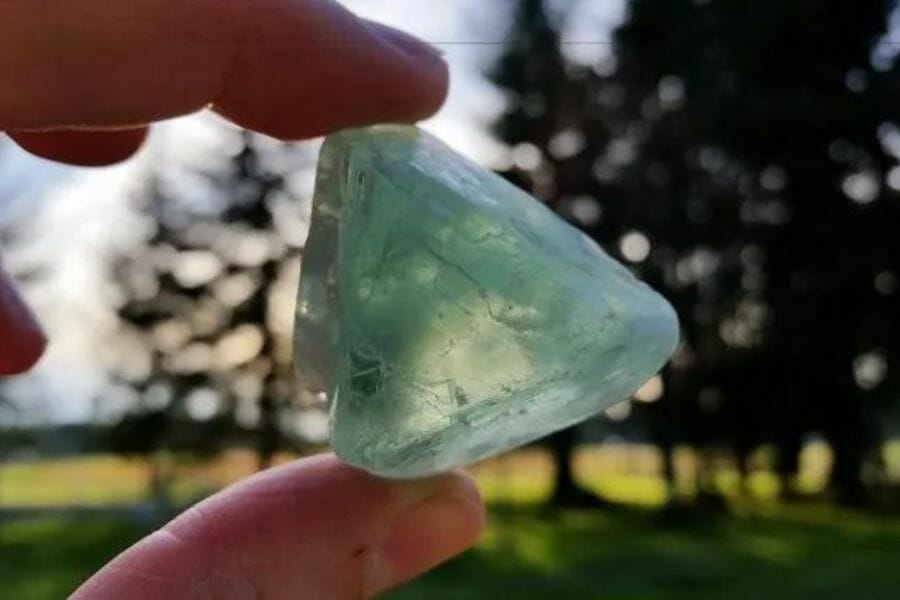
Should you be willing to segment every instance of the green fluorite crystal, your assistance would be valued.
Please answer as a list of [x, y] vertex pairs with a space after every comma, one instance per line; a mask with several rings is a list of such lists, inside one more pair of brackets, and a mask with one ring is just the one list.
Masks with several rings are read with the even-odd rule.
[[667, 361], [677, 342], [677, 318], [667, 302], [603, 252], [594, 242], [538, 202], [489, 170], [470, 163], [430, 135], [408, 126], [380, 126], [341, 132], [327, 139], [321, 153], [309, 236], [304, 253], [295, 328], [295, 360], [302, 380], [310, 390], [326, 392], [330, 404], [331, 446], [345, 462], [387, 477], [417, 477], [449, 469], [510, 449], [591, 416], [629, 396]]

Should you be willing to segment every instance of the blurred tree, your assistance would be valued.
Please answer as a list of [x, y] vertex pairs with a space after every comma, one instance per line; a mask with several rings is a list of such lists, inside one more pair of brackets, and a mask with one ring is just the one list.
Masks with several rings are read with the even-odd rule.
[[681, 315], [684, 342], [663, 379], [663, 395], [634, 411], [669, 458], [666, 473], [672, 476], [671, 449], [678, 442], [704, 449], [730, 448], [745, 471], [751, 449], [767, 442], [778, 448], [778, 469], [787, 484], [796, 471], [803, 438], [818, 431], [830, 442], [834, 455], [830, 486], [843, 501], [863, 500], [863, 464], [881, 445], [873, 414], [897, 394], [900, 317], [897, 300], [900, 269], [900, 166], [900, 128], [896, 125], [899, 83], [895, 44], [885, 37], [892, 2], [873, 0], [851, 4], [810, 0], [718, 2], [631, 0], [625, 22], [615, 31], [612, 48], [588, 70], [564, 62], [540, 0], [522, 0], [510, 47], [492, 79], [509, 92], [510, 103], [496, 130], [512, 147], [513, 178], [529, 186], [667, 295]]
[[[551, 205], [556, 205], [559, 200], [555, 174], [550, 164], [539, 159], [560, 132], [576, 125], [582, 118], [585, 93], [586, 73], [570, 66], [561, 53], [559, 34], [542, 0], [524, 0], [519, 2], [514, 12], [507, 48], [487, 76], [506, 94], [507, 108], [493, 128], [497, 137], [511, 147], [514, 166], [503, 174], [518, 185], [526, 188]], [[551, 503], [558, 505], [597, 504], [600, 499], [576, 485], [572, 469], [572, 456], [578, 435], [578, 427], [573, 427], [550, 436], [547, 441], [554, 459], [555, 478]]]
[[114, 356], [117, 385], [109, 393], [125, 395], [132, 407], [113, 430], [113, 447], [122, 453], [154, 456], [165, 454], [208, 456], [228, 445], [251, 442], [257, 452], [259, 469], [269, 466], [277, 450], [306, 443], [296, 426], [304, 405], [296, 388], [290, 359], [292, 306], [299, 266], [298, 250], [302, 223], [288, 176], [310, 171], [309, 155], [304, 150], [276, 144], [251, 134], [237, 134], [237, 151], [227, 164], [214, 164], [206, 171], [167, 185], [161, 178], [154, 181], [144, 209], [151, 222], [152, 234], [127, 256], [120, 257], [114, 268], [122, 297], [118, 311], [121, 327]]
[[[866, 452], [879, 446], [865, 423], [866, 394], [881, 386], [897, 386], [896, 377], [887, 378], [886, 366], [897, 359], [898, 343], [897, 275], [900, 259], [896, 170], [900, 133], [895, 125], [898, 77], [885, 34], [892, 3], [876, 0], [852, 4], [817, 1], [700, 3], [684, 0], [661, 2], [631, 1], [628, 20], [616, 33], [617, 70], [610, 80], [625, 87], [624, 110], [642, 131], [633, 158], [616, 178], [634, 198], [641, 196], [665, 217], [645, 225], [653, 250], [648, 262], [662, 269], [664, 286], [677, 301], [691, 287], [690, 303], [679, 302], [688, 352], [694, 355], [702, 386], [696, 399], [715, 398], [719, 426], [740, 453], [756, 442], [773, 441], [779, 446], [782, 472], [794, 471], [803, 435], [820, 430], [834, 449], [831, 485], [844, 501], [862, 500], [862, 465]], [[667, 184], [654, 194], [650, 173], [657, 163], [667, 172]], [[695, 258], [707, 252], [706, 266]]]

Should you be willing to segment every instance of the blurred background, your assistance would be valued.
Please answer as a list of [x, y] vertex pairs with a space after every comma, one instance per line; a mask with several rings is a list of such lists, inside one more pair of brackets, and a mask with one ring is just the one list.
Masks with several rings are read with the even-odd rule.
[[[588, 423], [471, 468], [492, 510], [488, 530], [477, 549], [389, 596], [399, 598], [577, 597], [584, 598], [899, 597], [900, 585], [900, 228], [900, 16], [893, 1], [742, 0], [440, 0], [423, 9], [421, 0], [344, 0], [350, 9], [415, 33], [444, 50], [454, 78], [447, 107], [424, 125], [460, 151], [534, 193], [664, 294], [679, 310], [684, 339], [670, 365], [629, 399]], [[0, 381], [0, 597], [59, 598], [118, 552], [188, 504], [260, 468], [323, 448], [328, 426], [321, 404], [301, 391], [292, 373], [290, 344], [295, 292], [308, 221], [318, 141], [289, 145], [238, 130], [209, 114], [162, 123], [138, 158], [118, 167], [84, 171], [30, 158], [0, 137], [0, 227], [5, 265], [21, 283], [53, 342], [32, 374]]]

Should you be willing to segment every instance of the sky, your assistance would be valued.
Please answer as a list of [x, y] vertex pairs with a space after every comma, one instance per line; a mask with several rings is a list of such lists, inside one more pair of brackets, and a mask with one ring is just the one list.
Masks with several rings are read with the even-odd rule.
[[[47, 275], [39, 285], [31, 285], [25, 293], [51, 339], [47, 354], [31, 374], [9, 380], [7, 390], [21, 410], [12, 416], [19, 422], [80, 422], [96, 416], [95, 398], [106, 382], [101, 364], [115, 323], [109, 308], [113, 291], [100, 268], [98, 257], [126, 249], [140, 238], [144, 226], [126, 199], [140, 193], [141, 180], [150, 171], [186, 172], [221, 154], [232, 131], [217, 118], [207, 114], [176, 119], [154, 128], [149, 145], [131, 162], [110, 168], [85, 170], [63, 166], [28, 156], [0, 137], [0, 224], [13, 229], [30, 242], [4, 246], [4, 262], [15, 270], [49, 265]], [[439, 114], [422, 124], [458, 151], [490, 167], [503, 163], [507, 150], [490, 136], [487, 126], [503, 108], [503, 96], [482, 78], [482, 71], [501, 50], [509, 28], [509, 1], [461, 0], [343, 0], [343, 4], [358, 14], [407, 30], [441, 48], [451, 70], [449, 99]], [[622, 19], [622, 0], [557, 0], [575, 7], [568, 13], [565, 50], [576, 60], [592, 61], [608, 49], [609, 31]], [[11, 414], [0, 412], [0, 421]]]

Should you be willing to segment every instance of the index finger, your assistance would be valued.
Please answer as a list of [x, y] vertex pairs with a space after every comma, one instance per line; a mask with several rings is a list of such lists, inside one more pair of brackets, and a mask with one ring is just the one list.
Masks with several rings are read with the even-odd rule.
[[432, 48], [395, 30], [364, 21], [330, 0], [82, 0], [73, 3], [67, 0], [6, 0], [0, 4], [0, 129], [104, 128], [134, 125], [189, 113], [210, 105], [237, 124], [281, 138], [296, 139], [318, 135], [335, 128], [377, 121], [409, 121], [431, 114], [441, 103], [447, 91], [446, 65]]

